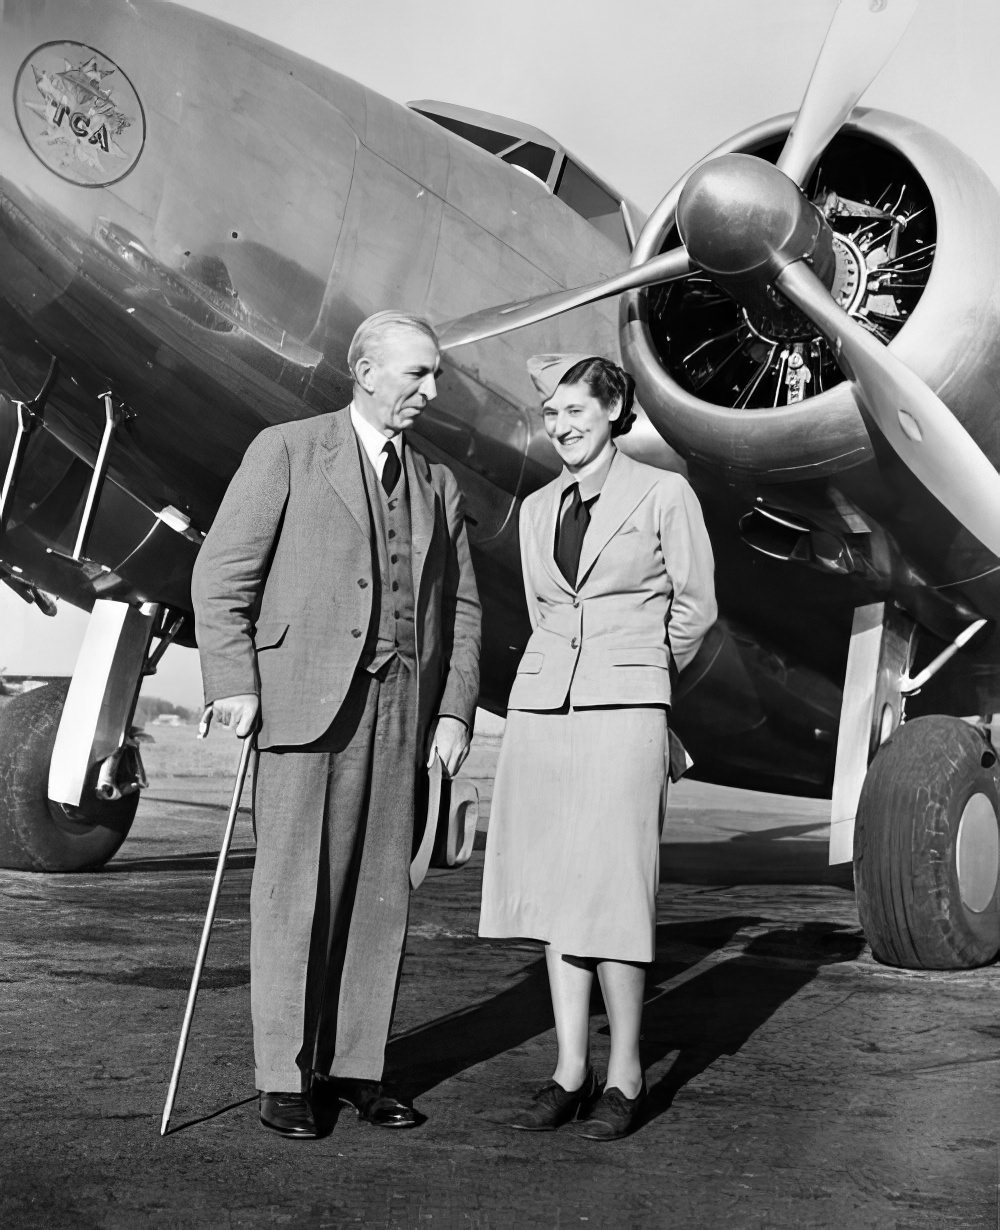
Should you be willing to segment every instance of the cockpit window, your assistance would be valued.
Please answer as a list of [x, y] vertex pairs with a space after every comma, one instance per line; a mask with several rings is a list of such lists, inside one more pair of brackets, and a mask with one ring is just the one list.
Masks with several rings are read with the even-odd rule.
[[609, 239], [628, 249], [630, 245], [621, 214], [620, 201], [610, 194], [570, 159], [567, 157], [554, 193]]
[[[526, 171], [606, 237], [627, 252], [632, 249], [636, 229], [635, 209], [570, 157], [562, 146], [540, 130], [510, 118], [455, 105], [427, 99], [408, 103], [414, 111], [511, 165]], [[627, 225], [625, 217], [627, 211], [632, 222]]]
[[501, 155], [504, 161], [523, 168], [535, 176], [544, 183], [548, 180], [554, 158], [554, 152], [532, 141], [523, 141]]
[[446, 129], [455, 133], [490, 153], [498, 154], [517, 142], [516, 137], [466, 122], [437, 114], [421, 111], [415, 108], [420, 113]]

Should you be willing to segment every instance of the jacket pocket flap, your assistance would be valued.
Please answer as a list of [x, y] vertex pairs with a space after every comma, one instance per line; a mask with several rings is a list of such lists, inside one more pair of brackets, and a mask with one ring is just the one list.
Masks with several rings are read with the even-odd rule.
[[651, 666], [667, 669], [669, 664], [668, 650], [665, 646], [659, 647], [655, 646], [613, 651], [609, 655], [609, 661], [616, 666]]
[[277, 647], [281, 644], [289, 627], [289, 622], [273, 621], [267, 621], [257, 625], [254, 637], [255, 646], [258, 651], [263, 649]]
[[541, 671], [544, 660], [544, 654], [539, 652], [527, 652], [522, 657], [517, 669], [517, 674], [536, 674]]

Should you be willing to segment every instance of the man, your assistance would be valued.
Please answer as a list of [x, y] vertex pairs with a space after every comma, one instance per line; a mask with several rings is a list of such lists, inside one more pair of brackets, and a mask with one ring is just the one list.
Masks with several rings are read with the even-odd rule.
[[413, 1127], [416, 1113], [382, 1087], [381, 1080], [406, 931], [417, 767], [440, 755], [446, 774], [456, 774], [468, 752], [478, 688], [480, 609], [456, 480], [446, 467], [430, 463], [406, 444], [404, 435], [435, 396], [440, 357], [435, 334], [423, 319], [396, 312], [380, 312], [360, 324], [347, 355], [355, 386], [352, 405], [338, 412], [265, 429], [250, 446], [201, 549], [192, 581], [205, 693], [217, 720], [245, 739], [257, 728], [259, 755], [254, 802], [257, 851], [251, 894], [251, 998], [260, 1118], [265, 1127], [292, 1138], [316, 1137], [315, 1094], [321, 1088], [356, 1108], [360, 1117], [378, 1126]]

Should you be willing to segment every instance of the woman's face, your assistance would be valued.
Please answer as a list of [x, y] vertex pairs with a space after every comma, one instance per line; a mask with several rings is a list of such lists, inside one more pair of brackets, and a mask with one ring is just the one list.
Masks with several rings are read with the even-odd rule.
[[543, 422], [546, 432], [563, 462], [571, 471], [580, 469], [598, 457], [610, 441], [612, 424], [620, 412], [620, 405], [608, 410], [591, 393], [584, 381], [568, 384], [560, 384], [553, 395], [543, 406]]

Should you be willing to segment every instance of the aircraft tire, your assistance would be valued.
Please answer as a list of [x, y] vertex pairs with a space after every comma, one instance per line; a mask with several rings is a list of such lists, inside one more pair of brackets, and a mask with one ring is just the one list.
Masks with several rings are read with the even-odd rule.
[[859, 917], [875, 958], [884, 964], [913, 969], [966, 969], [991, 962], [1000, 948], [1000, 874], [997, 829], [1000, 794], [996, 754], [975, 728], [955, 718], [936, 715], [916, 719], [901, 726], [878, 752], [863, 783], [855, 828], [854, 873]]
[[100, 867], [118, 850], [130, 830], [138, 805], [138, 792], [108, 803], [95, 798], [83, 808], [67, 809], [47, 799], [49, 763], [69, 681], [56, 681], [7, 701], [0, 709], [0, 868], [49, 872], [83, 871]]

